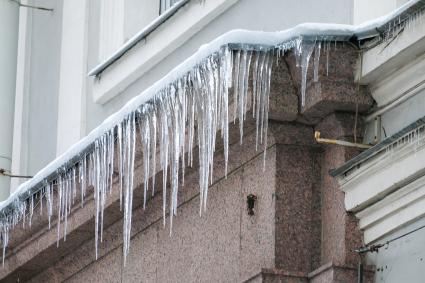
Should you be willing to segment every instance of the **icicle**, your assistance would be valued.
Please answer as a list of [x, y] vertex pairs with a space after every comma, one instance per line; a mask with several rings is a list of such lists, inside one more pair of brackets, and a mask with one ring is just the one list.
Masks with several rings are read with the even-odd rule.
[[48, 227], [50, 231], [51, 225], [51, 220], [53, 205], [53, 193], [52, 188], [53, 190], [51, 183], [48, 183], [47, 186], [47, 196], [46, 194], [47, 201], [47, 205], [48, 223]]
[[22, 220], [23, 225], [22, 228], [25, 229], [26, 213], [27, 202], [25, 201], [23, 204]]
[[39, 196], [40, 200], [40, 208], [39, 212], [40, 210], [40, 215], [42, 215], [43, 211], [43, 198], [45, 194], [45, 188], [43, 188], [40, 193], [40, 198]]
[[76, 174], [76, 167], [73, 167], [72, 170], [72, 205], [73, 205], [77, 195], [77, 191]]
[[[257, 82], [258, 66], [260, 55], [260, 54], [261, 53], [257, 52], [254, 63], [253, 67], [253, 71], [252, 75], [253, 79], [252, 88], [252, 110], [253, 118], [257, 117], [256, 116], [256, 110], [255, 112], [256, 106], [257, 87]], [[256, 149], [257, 151], [257, 146]]]
[[100, 201], [100, 181], [101, 183], [100, 176], [100, 144], [99, 140], [95, 140], [95, 148], [94, 150], [95, 154], [94, 158], [95, 160], [94, 164], [95, 174], [94, 198], [95, 202], [95, 257], [97, 260], [98, 256], [99, 227]]
[[9, 225], [7, 222], [3, 222], [2, 225], [1, 229], [2, 247], [2, 266], [4, 267], [5, 260], [6, 248], [8, 244], [9, 238]]
[[231, 75], [233, 66], [232, 65], [232, 58], [233, 56], [231, 51], [227, 46], [221, 50], [220, 63], [220, 82], [221, 86], [220, 87], [221, 95], [222, 106], [221, 104], [222, 109], [221, 113], [221, 128], [223, 139], [224, 154], [225, 164], [225, 176], [227, 179], [228, 163], [228, 142], [229, 130], [228, 126], [229, 122], [228, 113], [228, 90], [230, 86], [231, 82]]
[[[263, 94], [265, 102], [264, 105], [264, 126], [263, 130], [264, 134], [264, 145], [263, 164], [263, 171], [265, 171], [266, 167], [266, 157], [267, 147], [268, 123], [269, 103], [270, 91], [271, 77], [272, 67], [273, 61], [269, 58], [269, 64], [268, 64], [266, 72], [265, 84], [266, 88], [264, 94]], [[269, 57], [272, 56], [269, 53]]]
[[179, 138], [180, 140], [179, 129], [179, 121], [180, 123], [179, 114], [180, 110], [179, 105], [175, 96], [175, 88], [172, 86], [170, 89], [169, 99], [172, 105], [171, 106], [169, 119], [171, 123], [171, 128], [170, 135], [171, 133], [170, 146], [171, 149], [170, 154], [170, 183], [171, 187], [170, 202], [170, 208], [169, 206], [170, 214], [170, 235], [172, 230], [172, 224], [173, 216], [176, 215], [177, 198], [178, 178], [179, 157], [180, 145]]
[[109, 133], [109, 157], [109, 162], [108, 166], [109, 170], [109, 192], [112, 193], [112, 189], [114, 173], [114, 168], [115, 148], [115, 127], [114, 129], [113, 127]]
[[260, 110], [260, 115], [258, 119], [260, 120], [260, 142], [263, 143], [263, 137], [265, 133], [264, 131], [265, 127], [265, 118], [267, 114], [266, 111], [268, 108], [267, 87], [268, 86], [267, 81], [268, 69], [270, 61], [270, 54], [267, 53], [265, 56], [265, 60], [261, 70], [261, 81], [260, 79], [261, 85], [261, 99], [259, 105], [261, 109]]
[[314, 82], [318, 82], [319, 80], [319, 73], [320, 59], [321, 45], [321, 41], [317, 42], [315, 47], [314, 54]]
[[194, 134], [195, 128], [194, 130], [195, 112], [195, 95], [192, 78], [192, 73], [189, 73], [188, 78], [190, 84], [188, 92], [188, 127], [189, 125], [188, 134], [188, 164], [191, 168], [193, 165], [193, 160]]
[[[186, 91], [185, 84], [183, 79], [179, 79], [176, 84], [177, 98], [178, 105], [180, 108], [179, 115], [175, 118], [178, 119], [179, 128], [177, 129], [177, 133], [179, 136], [179, 154], [177, 162], [181, 164], [182, 171], [181, 176], [182, 178], [180, 184], [182, 186], [184, 186], [185, 164], [185, 148], [186, 114]], [[177, 166], [180, 168], [180, 165]]]
[[330, 42], [326, 42], [325, 45], [326, 49], [325, 47], [326, 51], [326, 75], [329, 76], [329, 56]]
[[151, 137], [152, 145], [151, 144], [152, 152], [151, 154], [152, 156], [151, 160], [152, 160], [151, 170], [152, 170], [151, 176], [152, 174], [152, 196], [154, 195], [155, 185], [156, 165], [156, 157], [157, 137], [157, 127], [156, 110], [152, 110], [151, 125], [152, 139]]
[[310, 41], [306, 41], [301, 38], [299, 38], [297, 42], [296, 54], [297, 60], [297, 66], [301, 66], [301, 105], [304, 106], [305, 104], [305, 99], [307, 84], [307, 74], [309, 66], [309, 61], [315, 46], [315, 43]]
[[62, 204], [63, 201], [62, 196], [63, 191], [62, 182], [62, 174], [59, 174], [58, 183], [58, 209], [57, 228], [57, 246], [59, 246], [60, 236], [60, 224], [61, 220]]
[[64, 201], [64, 208], [63, 212], [64, 218], [64, 241], [66, 241], [67, 229], [67, 222], [68, 212], [69, 194], [69, 173], [65, 173], [65, 178], [64, 189], [63, 193], [64, 193], [63, 203]]
[[233, 122], [235, 123], [236, 121], [238, 106], [239, 85], [239, 80], [240, 62], [240, 58], [241, 52], [239, 51], [237, 51], [235, 56], [234, 69], [234, 81], [233, 85], [234, 89], [234, 97], [233, 101], [234, 105], [234, 118]]
[[242, 51], [242, 61], [240, 67], [241, 67], [240, 74], [240, 78], [238, 79], [239, 83], [238, 82], [239, 88], [239, 116], [240, 140], [240, 144], [242, 144], [243, 136], [243, 128], [244, 124], [243, 121], [245, 120], [246, 114], [247, 101], [248, 83], [249, 79], [250, 67], [252, 52], [248, 51]]
[[32, 225], [32, 219], [34, 208], [34, 196], [35, 195], [31, 194], [30, 201], [29, 221], [29, 225], [30, 229]]
[[168, 158], [169, 157], [168, 150], [169, 141], [168, 132], [168, 123], [166, 114], [168, 111], [166, 104], [167, 103], [162, 96], [160, 101], [161, 105], [161, 130], [160, 153], [161, 164], [161, 168], [163, 172], [163, 225], [165, 226], [166, 209], [167, 183]]
[[86, 177], [87, 163], [86, 165], [87, 156], [85, 156], [80, 160], [79, 165], [80, 165], [79, 170], [80, 185], [81, 201], [81, 207], [84, 207], [84, 200], [86, 192], [86, 181], [87, 175]]
[[118, 132], [118, 136], [119, 164], [119, 182], [120, 190], [119, 188], [120, 202], [120, 210], [122, 210], [123, 198], [123, 177], [124, 179], [123, 172], [124, 167], [123, 169], [125, 163], [124, 156], [123, 134], [123, 128], [122, 123], [120, 123], [117, 128]]
[[259, 68], [254, 76], [256, 76], [255, 83], [256, 81], [256, 88], [257, 92], [256, 97], [256, 104], [255, 102], [256, 109], [252, 109], [257, 113], [255, 114], [256, 118], [256, 150], [258, 149], [260, 124], [261, 119], [260, 118], [260, 111], [262, 108], [262, 104], [263, 98], [261, 94], [262, 90], [261, 87], [262, 79], [264, 68], [265, 61], [267, 56], [265, 52], [261, 52], [256, 56], [260, 56], [260, 63]]
[[135, 147], [136, 133], [135, 118], [135, 114], [131, 113], [126, 119], [123, 128], [125, 129], [123, 149], [124, 149], [123, 154], [126, 161], [124, 165], [125, 168], [124, 173], [124, 211], [123, 234], [123, 246], [124, 266], [126, 263], [126, 258], [129, 252], [131, 233], [132, 210], [133, 194], [133, 175], [134, 169]]
[[147, 192], [148, 190], [149, 178], [150, 154], [150, 144], [151, 146], [150, 137], [150, 120], [147, 114], [148, 109], [142, 108], [139, 112], [139, 127], [142, 145], [143, 163], [144, 184], [143, 205], [144, 210], [146, 207]]

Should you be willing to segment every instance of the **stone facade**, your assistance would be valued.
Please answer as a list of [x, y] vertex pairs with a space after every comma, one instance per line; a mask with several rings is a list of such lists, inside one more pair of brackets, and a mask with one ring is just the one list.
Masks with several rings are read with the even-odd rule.
[[[51, 230], [47, 229], [46, 217], [34, 216], [31, 229], [18, 229], [12, 232], [10, 246], [4, 268], [0, 270], [0, 277], [5, 282], [129, 282], [356, 282], [359, 257], [352, 251], [363, 243], [354, 217], [346, 213], [343, 201], [344, 195], [327, 171], [342, 164], [358, 151], [334, 145], [320, 145], [314, 142], [314, 130], [320, 130], [323, 136], [352, 141], [356, 107], [362, 114], [373, 102], [365, 88], [358, 88], [354, 83], [354, 72], [357, 53], [351, 46], [339, 46], [329, 59], [330, 71], [326, 76], [325, 61], [327, 57], [322, 56], [319, 82], [308, 84], [308, 100], [305, 107], [300, 107], [298, 100], [300, 70], [296, 69], [292, 54], [285, 55], [274, 68], [267, 153], [264, 160], [263, 146], [255, 150], [255, 122], [248, 119], [245, 124], [244, 141], [240, 146], [238, 125], [232, 125], [230, 132], [229, 169], [227, 179], [224, 175], [224, 159], [221, 151], [216, 152], [214, 174], [208, 197], [207, 211], [199, 217], [199, 198], [197, 165], [186, 169], [185, 184], [180, 188], [178, 216], [174, 218], [173, 230], [170, 237], [168, 218], [163, 228], [162, 211], [161, 172], [158, 172], [155, 196], [148, 199], [146, 211], [142, 207], [142, 184], [140, 151], [136, 155], [135, 192], [132, 231], [131, 252], [124, 267], [122, 256], [122, 218], [117, 190], [109, 197], [106, 207], [103, 241], [100, 245], [99, 258], [95, 261], [94, 240], [93, 197], [88, 197], [83, 208], [76, 204], [68, 220], [68, 233], [66, 241], [61, 240], [57, 248], [55, 222]], [[256, 196], [252, 216], [248, 211], [247, 197], [251, 194]], [[371, 269], [365, 268], [365, 282], [370, 282], [373, 274]], [[363, 133], [359, 122], [357, 134]], [[116, 177], [114, 187], [118, 186]]]

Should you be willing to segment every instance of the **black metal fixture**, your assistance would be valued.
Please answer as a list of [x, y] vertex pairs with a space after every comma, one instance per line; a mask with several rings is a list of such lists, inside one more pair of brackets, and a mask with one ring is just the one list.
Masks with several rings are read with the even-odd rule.
[[249, 194], [247, 197], [247, 205], [248, 215], [252, 216], [252, 215], [256, 214], [254, 213], [255, 201], [257, 200], [257, 196], [253, 194]]

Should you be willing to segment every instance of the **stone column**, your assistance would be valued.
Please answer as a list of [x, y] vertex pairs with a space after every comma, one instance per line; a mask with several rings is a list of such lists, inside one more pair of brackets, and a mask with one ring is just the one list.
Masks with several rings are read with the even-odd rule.
[[313, 268], [313, 266], [317, 267], [320, 254], [320, 158], [320, 154], [317, 149], [310, 147], [294, 145], [278, 145], [276, 156], [276, 217], [275, 222], [276, 236], [276, 267], [290, 271], [295, 271], [310, 272]]
[[[353, 250], [362, 245], [362, 237], [355, 218], [346, 212], [344, 204], [344, 194], [340, 189], [336, 179], [329, 175], [329, 170], [340, 166], [353, 157], [361, 152], [359, 149], [334, 145], [324, 145], [323, 149], [321, 194], [322, 198], [322, 206], [321, 210], [322, 220], [322, 236], [321, 259], [322, 264], [331, 264], [331, 266], [340, 268], [343, 267], [352, 268], [346, 272], [352, 274], [349, 276], [356, 276], [353, 270], [359, 262], [360, 258]], [[327, 117], [320, 123], [316, 127], [324, 137], [330, 137], [334, 139], [353, 141], [353, 132], [355, 120], [355, 115], [346, 113], [334, 113]], [[357, 133], [357, 140], [361, 141], [360, 130]], [[358, 129], [363, 128], [359, 124]], [[357, 277], [352, 278], [354, 281]]]

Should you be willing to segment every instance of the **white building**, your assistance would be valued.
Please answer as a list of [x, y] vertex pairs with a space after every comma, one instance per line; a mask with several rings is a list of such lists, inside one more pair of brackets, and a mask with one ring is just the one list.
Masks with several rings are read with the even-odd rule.
[[[316, 1], [255, 1], [251, 0], [189, 1], [167, 20], [161, 21], [158, 1], [68, 1], [32, 1], [27, 4], [54, 9], [50, 11], [20, 7], [10, 1], [2, 0], [15, 14], [8, 24], [16, 27], [19, 12], [19, 40], [17, 46], [17, 66], [15, 102], [13, 126], [6, 129], [4, 135], [13, 138], [13, 155], [8, 148], [7, 156], [13, 160], [12, 172], [27, 175], [33, 175], [98, 125], [107, 117], [118, 110], [132, 97], [140, 93], [172, 69], [204, 44], [230, 30], [239, 29], [270, 31], [284, 30], [305, 22], [356, 24], [383, 15], [401, 5], [402, 1], [376, 1], [376, 7], [370, 8], [368, 1], [338, 0]], [[158, 19], [161, 23], [146, 36], [141, 38], [139, 43], [103, 71], [98, 79], [87, 75], [90, 71], [98, 67], [108, 58], [125, 47], [131, 38]], [[18, 184], [12, 183], [12, 192]], [[13, 59], [15, 53], [6, 56]], [[5, 24], [4, 29], [12, 31]], [[8, 78], [9, 85], [14, 79]], [[11, 113], [6, 113], [10, 120]], [[12, 60], [11, 67], [16, 65]]]
[[[34, 175], [121, 108], [131, 99], [163, 77], [205, 44], [231, 30], [281, 31], [305, 22], [357, 25], [390, 13], [406, 4], [408, 0], [285, 0], [183, 0], [177, 1], [167, 0], [26, 0], [18, 1], [0, 0], [0, 134], [0, 168], [17, 175]], [[423, 19], [424, 1], [417, 1], [403, 30], [389, 41], [366, 40], [357, 67], [359, 84], [368, 86], [377, 106], [365, 117], [366, 127], [365, 143], [378, 144], [332, 172], [338, 180], [345, 195], [346, 210], [354, 213], [359, 220], [359, 227], [364, 233], [364, 243], [368, 245], [384, 243], [424, 225], [425, 205], [424, 118], [425, 98], [425, 23]], [[425, 253], [425, 228], [382, 247], [378, 253], [368, 253], [368, 264], [376, 265], [375, 282], [421, 282]], [[22, 183], [22, 179], [0, 176], [0, 190], [3, 200]]]

